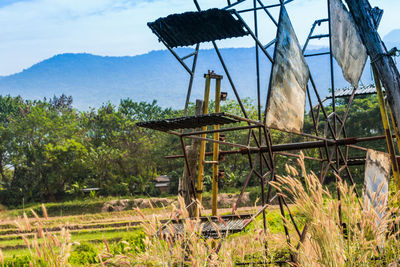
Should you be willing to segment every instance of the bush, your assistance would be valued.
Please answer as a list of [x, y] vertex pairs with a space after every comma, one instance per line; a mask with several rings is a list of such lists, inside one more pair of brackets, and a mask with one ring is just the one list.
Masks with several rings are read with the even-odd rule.
[[86, 243], [83, 243], [78, 246], [74, 248], [69, 259], [69, 263], [73, 264], [82, 265], [99, 263], [99, 260], [97, 256], [99, 252], [98, 251], [94, 246], [94, 245]]
[[20, 256], [18, 257], [14, 256], [14, 257], [6, 259], [4, 263], [4, 266], [7, 267], [21, 267], [30, 266], [31, 258], [30, 256]]
[[141, 230], [136, 230], [124, 237], [123, 240], [115, 244], [111, 247], [111, 253], [114, 255], [122, 254], [127, 253], [131, 253], [135, 254], [140, 253], [145, 251], [145, 245], [144, 241], [146, 236], [144, 232]]

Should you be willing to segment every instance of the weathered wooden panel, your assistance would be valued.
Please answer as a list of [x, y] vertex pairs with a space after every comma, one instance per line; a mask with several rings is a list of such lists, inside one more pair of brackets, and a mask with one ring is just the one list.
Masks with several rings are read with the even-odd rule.
[[367, 155], [365, 169], [364, 193], [363, 197], [365, 205], [372, 205], [375, 210], [380, 218], [384, 216], [387, 208], [388, 202], [388, 198], [390, 174], [390, 159], [389, 154], [372, 150], [368, 150]]
[[353, 19], [342, 2], [341, 0], [331, 0], [330, 3], [331, 19], [332, 49], [332, 53], [342, 70], [344, 78], [354, 87], [358, 87], [359, 82], [365, 66], [367, 58], [367, 54], [366, 49], [355, 27]]
[[309, 69], [304, 57], [297, 38], [285, 8], [283, 6], [281, 9], [274, 56], [274, 63], [272, 69], [268, 99], [266, 114], [266, 126], [272, 128], [290, 132], [300, 133], [303, 127], [306, 91], [306, 87], [309, 79]]

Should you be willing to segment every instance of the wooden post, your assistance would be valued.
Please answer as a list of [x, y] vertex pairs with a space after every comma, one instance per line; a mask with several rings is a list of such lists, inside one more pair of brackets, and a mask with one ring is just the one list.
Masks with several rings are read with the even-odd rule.
[[400, 75], [392, 57], [388, 55], [387, 50], [377, 31], [377, 27], [372, 14], [372, 9], [368, 1], [369, 0], [345, 0], [350, 10], [361, 38], [371, 59], [371, 62], [375, 68], [388, 96], [388, 102], [395, 118], [396, 122], [400, 122]]
[[[194, 179], [196, 173], [197, 167], [197, 163], [199, 155], [199, 147], [200, 141], [193, 138], [192, 144], [185, 147], [187, 152], [190, 172], [193, 178], [190, 177], [185, 163], [184, 171], [179, 183], [179, 193], [183, 196], [186, 206], [193, 202], [194, 199], [196, 199], [196, 192], [193, 192], [191, 183], [192, 183], [191, 179]], [[196, 100], [195, 115], [202, 115], [203, 101], [201, 100]], [[196, 216], [196, 209], [197, 209], [196, 205], [191, 205], [188, 209], [189, 216], [192, 217]], [[198, 130], [200, 129], [195, 129]]]
[[[206, 150], [206, 142], [201, 140], [200, 145], [200, 151], [198, 169], [197, 190], [197, 200], [198, 200], [201, 205], [202, 203], [202, 193], [203, 189], [204, 171], [204, 165]], [[203, 115], [208, 114], [209, 104], [210, 90], [211, 82], [211, 78], [210, 74], [206, 74], [205, 77], [205, 89], [204, 94], [203, 111]], [[196, 217], [200, 216], [200, 210], [198, 207], [196, 210]], [[203, 126], [201, 131], [203, 131], [207, 130], [207, 126]], [[204, 138], [206, 137], [206, 134], [202, 134], [201, 137]]]
[[[219, 162], [219, 144], [214, 142], [213, 147], [213, 161], [212, 194], [212, 215], [215, 216], [217, 215], [218, 202], [218, 183], [219, 165], [218, 160]], [[215, 113], [219, 113], [220, 111], [220, 106], [221, 84], [221, 78], [217, 78], [216, 81], [215, 102]], [[219, 140], [219, 136], [220, 136], [218, 132], [217, 132], [215, 133], [214, 134], [214, 140]], [[213, 129], [218, 130], [220, 129], [220, 125], [215, 125]]]

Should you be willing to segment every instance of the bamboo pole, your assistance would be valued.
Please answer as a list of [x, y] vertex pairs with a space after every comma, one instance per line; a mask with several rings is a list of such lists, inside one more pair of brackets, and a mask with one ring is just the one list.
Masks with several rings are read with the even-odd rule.
[[[212, 197], [212, 215], [215, 216], [217, 215], [217, 209], [218, 203], [217, 205], [218, 189], [218, 182], [219, 164], [218, 159], [219, 161], [219, 143], [214, 143], [213, 146], [213, 164]], [[216, 81], [215, 100], [215, 113], [219, 113], [220, 111], [220, 106], [221, 84], [221, 79], [217, 77]], [[214, 135], [214, 140], [218, 141], [219, 139], [219, 132], [215, 132]], [[214, 125], [214, 130], [219, 130], [220, 126], [221, 125]]]
[[[205, 159], [206, 141], [202, 140], [200, 144], [200, 152], [199, 157], [198, 172], [197, 193], [197, 198], [200, 204], [202, 203], [203, 179], [204, 181], [204, 163]], [[204, 94], [203, 115], [204, 115], [208, 114], [209, 104], [210, 88], [211, 82], [211, 78], [210, 74], [206, 74], [205, 77], [205, 89]], [[200, 207], [198, 206], [196, 210], [196, 217], [200, 216]], [[207, 126], [203, 126], [201, 131], [205, 131], [207, 130]], [[206, 134], [202, 134], [201, 136], [202, 138], [206, 138]]]
[[380, 80], [376, 69], [372, 64], [372, 67], [377, 93], [383, 125], [384, 127], [386, 138], [388, 149], [390, 155], [393, 174], [396, 186], [396, 190], [399, 191], [400, 189], [400, 180], [398, 164], [396, 158], [394, 146], [390, 127], [389, 122], [387, 111], [383, 95], [383, 93]]
[[372, 15], [372, 9], [368, 0], [345, 0], [349, 8], [351, 14], [355, 22], [357, 29], [371, 59], [371, 63], [376, 69], [376, 71], [386, 91], [389, 105], [397, 122], [400, 122], [400, 75], [393, 58], [389, 55], [386, 47], [377, 31], [377, 23]]

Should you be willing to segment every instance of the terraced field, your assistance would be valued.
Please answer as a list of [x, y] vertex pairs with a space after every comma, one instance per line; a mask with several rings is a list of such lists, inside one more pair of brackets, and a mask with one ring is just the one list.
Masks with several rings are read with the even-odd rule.
[[[117, 212], [105, 212], [81, 215], [59, 216], [48, 217], [47, 219], [41, 218], [42, 227], [44, 231], [49, 232], [59, 233], [62, 228], [67, 229], [71, 235], [71, 241], [79, 243], [102, 243], [105, 239], [108, 242], [116, 242], [129, 236], [132, 232], [140, 230], [140, 224], [143, 218], [134, 210], [128, 210]], [[1, 220], [0, 225], [0, 248], [6, 258], [11, 257], [27, 255], [29, 254], [26, 244], [22, 237], [23, 236], [32, 242], [39, 225], [38, 220], [28, 211], [29, 223], [21, 216], [13, 217]], [[164, 208], [152, 208], [140, 210], [147, 219], [151, 219], [153, 215], [157, 215], [164, 220], [168, 220], [171, 214], [172, 207]], [[241, 208], [239, 213], [249, 213], [254, 212], [255, 208]], [[231, 209], [222, 209], [219, 213], [229, 213]], [[204, 214], [209, 215], [210, 211], [206, 210]]]

